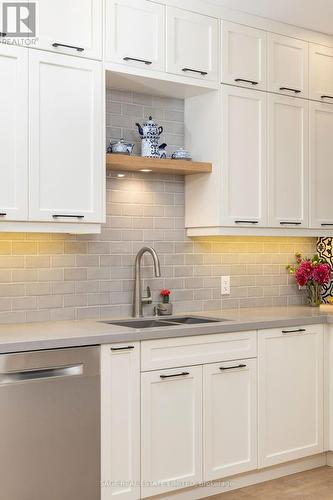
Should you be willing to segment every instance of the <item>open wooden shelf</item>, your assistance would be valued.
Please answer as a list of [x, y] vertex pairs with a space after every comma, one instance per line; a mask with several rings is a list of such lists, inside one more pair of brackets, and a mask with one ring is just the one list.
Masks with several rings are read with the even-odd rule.
[[137, 156], [133, 156], [118, 154], [106, 154], [106, 165], [108, 169], [119, 171], [141, 171], [144, 169], [151, 170], [152, 173], [159, 173], [184, 175], [188, 175], [202, 173], [212, 173], [212, 164], [210, 163], [181, 160], [168, 159], [148, 158]]

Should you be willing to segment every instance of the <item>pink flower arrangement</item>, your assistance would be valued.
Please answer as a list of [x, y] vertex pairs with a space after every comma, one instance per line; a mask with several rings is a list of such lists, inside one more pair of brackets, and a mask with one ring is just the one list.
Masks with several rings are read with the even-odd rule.
[[302, 258], [301, 254], [296, 254], [297, 266], [287, 266], [288, 271], [295, 276], [296, 282], [301, 288], [310, 284], [314, 284], [323, 285], [329, 283], [331, 276], [331, 269], [330, 265], [316, 255], [311, 259], [306, 258]]

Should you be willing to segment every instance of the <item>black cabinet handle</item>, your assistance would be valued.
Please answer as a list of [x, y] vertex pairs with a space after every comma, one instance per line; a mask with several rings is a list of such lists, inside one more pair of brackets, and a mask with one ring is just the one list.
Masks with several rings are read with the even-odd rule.
[[242, 220], [235, 220], [234, 222], [237, 224], [258, 224], [258, 221]]
[[197, 73], [203, 76], [207, 75], [209, 73], [204, 71], [198, 70], [197, 70], [189, 68], [183, 68], [182, 71], [185, 72], [190, 72]]
[[259, 82], [245, 79], [239, 78], [235, 79], [235, 82], [240, 82], [249, 83], [253, 85], [258, 85]]
[[285, 87], [280, 87], [280, 91], [288, 91], [296, 93], [296, 94], [301, 93], [301, 90]]
[[160, 378], [163, 379], [171, 378], [176, 377], [187, 376], [191, 374], [188, 372], [180, 372], [182, 373], [167, 375], [160, 375]]
[[7, 215], [7, 213], [0, 213], [0, 217], [8, 216]]
[[136, 348], [133, 346], [126, 346], [122, 347], [111, 347], [110, 350], [113, 351], [117, 351], [130, 350]]
[[124, 57], [123, 60], [126, 61], [132, 61], [139, 62], [143, 63], [147, 65], [151, 65], [152, 63], [152, 61], [145, 60], [134, 58], [128, 57]]
[[303, 223], [299, 222], [286, 221], [282, 221], [281, 220], [280, 225], [300, 225]]
[[333, 223], [321, 223], [322, 228], [323, 227], [328, 226], [333, 226]]
[[7, 35], [8, 34], [4, 32], [0, 32], [0, 37], [6, 37]]
[[83, 219], [84, 217], [84, 215], [79, 215], [63, 214], [53, 214], [52, 217], [56, 219], [59, 218], [72, 218]]
[[321, 99], [333, 99], [333, 96], [325, 95], [323, 95], [322, 94]]
[[220, 367], [220, 370], [223, 371], [236, 369], [243, 368], [244, 368], [248, 365], [244, 364], [239, 364], [239, 365], [227, 367]]
[[75, 46], [68, 45], [56, 42], [51, 45], [56, 48], [58, 47], [62, 47], [71, 49], [75, 50], [79, 52], [83, 52], [84, 50], [84, 48]]
[[284, 334], [295, 333], [299, 333], [306, 332], [306, 329], [300, 328], [301, 329], [289, 330], [282, 330], [283, 335]]

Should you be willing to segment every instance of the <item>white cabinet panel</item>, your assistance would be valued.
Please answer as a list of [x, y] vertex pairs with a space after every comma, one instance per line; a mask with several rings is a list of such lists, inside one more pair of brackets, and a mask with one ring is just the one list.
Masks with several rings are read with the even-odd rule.
[[0, 45], [0, 107], [1, 111], [0, 136], [0, 220], [27, 220], [28, 214], [28, 49], [7, 45]]
[[135, 500], [140, 498], [140, 488], [139, 484], [140, 478], [140, 346], [138, 342], [127, 344], [121, 344], [105, 345], [101, 347], [101, 397], [102, 419], [101, 437], [102, 455], [102, 483], [101, 496], [102, 500], [110, 500], [114, 498], [126, 500]]
[[222, 21], [222, 82], [237, 85], [248, 87], [253, 87], [261, 90], [265, 90], [267, 86], [267, 66], [266, 62], [267, 52], [267, 36], [265, 32], [257, 29], [229, 22]]
[[247, 471], [257, 467], [257, 359], [247, 359], [232, 362], [207, 365], [203, 367], [203, 407], [204, 465], [204, 481], [212, 480]]
[[174, 73], [209, 80], [217, 81], [218, 75], [218, 20], [210, 17], [171, 7], [167, 7], [167, 72]]
[[141, 367], [142, 371], [170, 368], [189, 365], [209, 363], [221, 361], [255, 357], [257, 354], [257, 336], [255, 331], [222, 333], [190, 337], [168, 338], [143, 341], [141, 345]]
[[145, 0], [106, 0], [105, 49], [105, 57], [106, 61], [117, 62], [136, 67], [162, 71], [165, 69], [165, 29], [164, 17], [165, 7]]
[[[89, 58], [98, 59], [102, 59], [102, 0], [38, 0], [38, 39], [36, 44], [30, 46], [36, 48]], [[59, 46], [54, 46], [54, 44], [59, 44]]]
[[269, 117], [268, 121], [269, 133], [269, 225], [275, 227], [308, 227], [308, 146], [309, 136], [308, 131], [309, 125], [308, 102], [304, 100], [270, 94], [269, 99]]
[[[178, 368], [177, 369], [143, 373], [141, 377], [141, 477], [143, 484], [141, 491], [142, 497], [152, 496], [200, 482], [202, 478], [202, 366]], [[144, 485], [148, 480], [153, 486]]]
[[328, 104], [311, 102], [310, 105], [310, 212], [311, 216], [310, 221], [310, 227], [317, 228], [333, 227], [333, 210], [332, 197], [333, 175], [332, 161], [333, 155], [333, 106]]
[[309, 43], [309, 64], [310, 86], [310, 99], [317, 100], [324, 102], [333, 103], [333, 48], [316, 45]]
[[45, 52], [36, 50], [29, 53], [30, 77], [30, 220], [38, 221], [103, 222], [104, 177], [105, 173], [103, 116], [102, 69], [99, 62], [90, 60]]
[[266, 93], [229, 86], [223, 86], [222, 93], [222, 225], [241, 226], [263, 226], [267, 223], [266, 208], [266, 186], [267, 154], [266, 125], [267, 121], [266, 110]]
[[288, 37], [274, 34], [269, 34], [269, 50], [268, 54], [269, 68], [269, 90], [275, 92], [308, 98], [308, 60], [309, 56], [308, 43], [303, 41]]
[[311, 325], [299, 328], [276, 329], [259, 332], [259, 459], [259, 466], [264, 467], [316, 454], [323, 452], [323, 325]]

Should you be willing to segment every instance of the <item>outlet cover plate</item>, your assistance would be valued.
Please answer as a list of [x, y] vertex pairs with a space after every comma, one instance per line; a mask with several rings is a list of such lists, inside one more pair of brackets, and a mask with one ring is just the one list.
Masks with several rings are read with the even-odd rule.
[[221, 295], [230, 295], [230, 276], [221, 276]]

